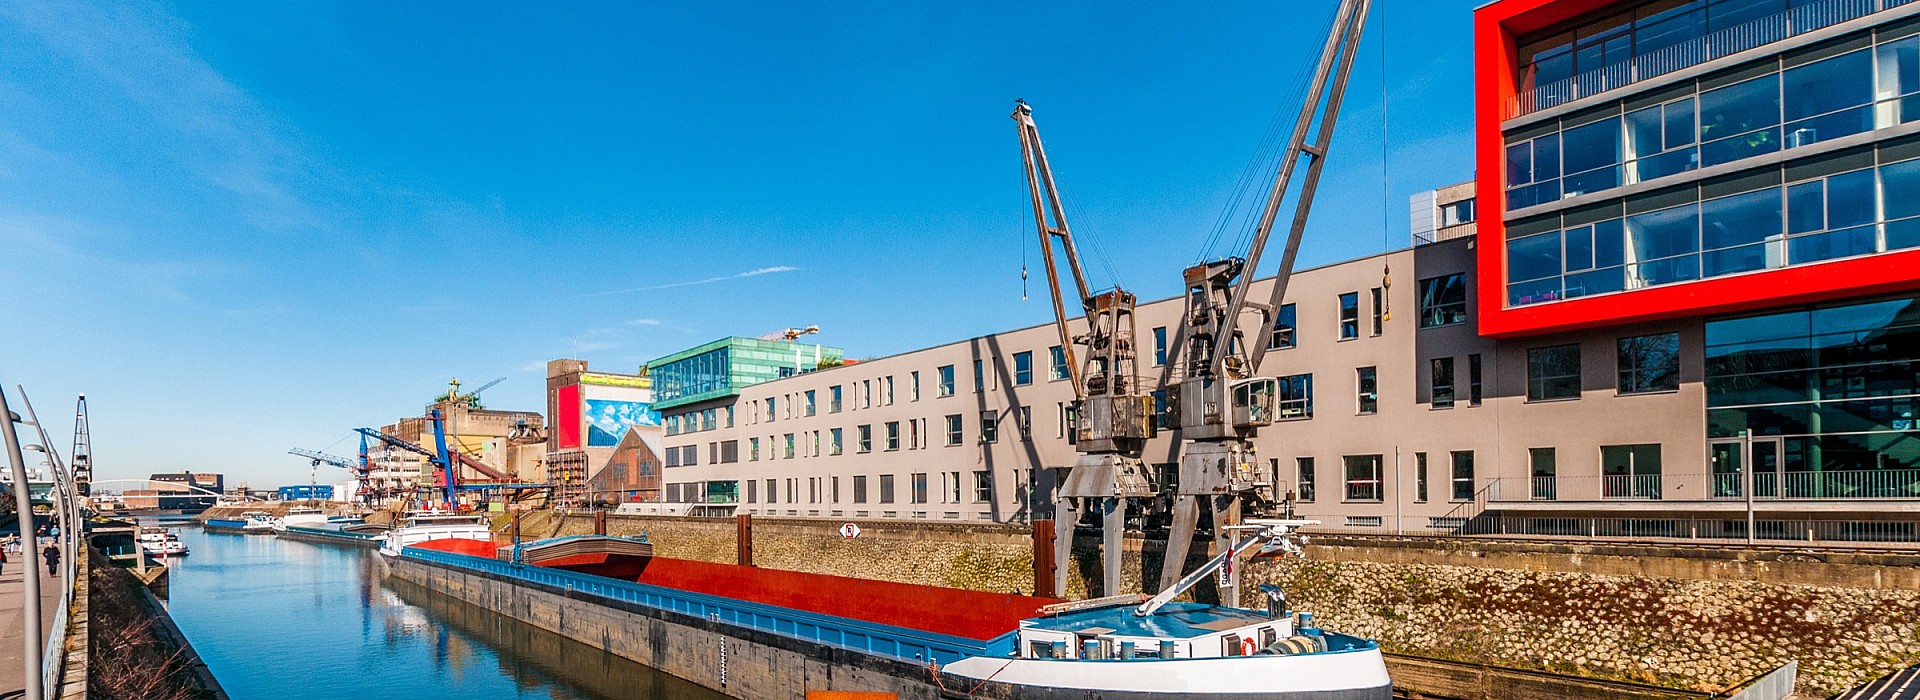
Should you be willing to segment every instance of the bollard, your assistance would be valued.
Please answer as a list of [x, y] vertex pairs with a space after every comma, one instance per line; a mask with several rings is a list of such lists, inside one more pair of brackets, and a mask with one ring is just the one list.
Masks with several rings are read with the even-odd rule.
[[607, 530], [606, 510], [596, 509], [594, 512], [594, 535], [606, 536]]
[[736, 545], [737, 563], [741, 566], [753, 566], [752, 516], [748, 514], [737, 514], [736, 519]]

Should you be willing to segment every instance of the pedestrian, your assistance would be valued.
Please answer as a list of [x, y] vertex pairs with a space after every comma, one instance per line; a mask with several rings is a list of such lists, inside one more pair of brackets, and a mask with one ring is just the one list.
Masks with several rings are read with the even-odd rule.
[[46, 562], [49, 576], [57, 576], [61, 554], [58, 546], [49, 543], [41, 553]]

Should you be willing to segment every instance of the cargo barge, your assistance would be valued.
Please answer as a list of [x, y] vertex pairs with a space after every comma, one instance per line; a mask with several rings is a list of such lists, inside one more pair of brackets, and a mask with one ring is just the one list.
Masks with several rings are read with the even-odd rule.
[[[1391, 696], [1391, 682], [1375, 642], [1318, 629], [1309, 614], [1288, 611], [1276, 589], [1265, 612], [1172, 601], [1219, 567], [1254, 553], [1298, 552], [1286, 536], [1298, 523], [1277, 521], [1156, 597], [1132, 596], [1077, 602], [805, 573], [601, 551], [587, 538], [573, 538], [564, 548], [541, 542], [515, 550], [476, 540], [443, 539], [405, 548], [387, 560], [394, 575], [725, 692], [739, 676], [764, 677], [782, 689], [884, 691], [906, 698], [981, 697], [1008, 700], [1168, 700], [1205, 697], [1238, 700], [1379, 700]], [[539, 565], [523, 563], [528, 547], [562, 550]]]

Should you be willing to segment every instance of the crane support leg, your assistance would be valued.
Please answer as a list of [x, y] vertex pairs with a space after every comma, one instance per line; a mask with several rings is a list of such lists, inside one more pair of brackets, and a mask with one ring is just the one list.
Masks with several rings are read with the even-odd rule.
[[1169, 588], [1181, 579], [1184, 566], [1198, 523], [1200, 497], [1181, 495], [1174, 498], [1173, 517], [1167, 540], [1160, 581], [1160, 588]]
[[1103, 542], [1103, 589], [1099, 595], [1104, 596], [1120, 595], [1124, 556], [1123, 539], [1127, 499], [1121, 498], [1102, 499], [1105, 510], [1102, 526]]
[[[1224, 552], [1233, 547], [1235, 531], [1229, 528], [1241, 524], [1241, 510], [1242, 498], [1230, 495], [1212, 498], [1214, 531], [1216, 544], [1215, 551]], [[1229, 577], [1232, 585], [1220, 589], [1220, 604], [1229, 607], [1239, 607], [1239, 582], [1241, 570], [1237, 563], [1230, 566]]]
[[1081, 517], [1080, 499], [1070, 498], [1062, 498], [1056, 503], [1055, 564], [1055, 595], [1066, 597], [1068, 577], [1073, 567], [1072, 551], [1075, 536]]

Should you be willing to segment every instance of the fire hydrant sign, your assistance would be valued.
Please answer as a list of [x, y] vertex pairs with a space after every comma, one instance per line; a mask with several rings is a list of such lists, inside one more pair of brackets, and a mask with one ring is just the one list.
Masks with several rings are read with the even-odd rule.
[[847, 539], [852, 539], [856, 538], [861, 534], [861, 530], [856, 524], [849, 522], [842, 525], [839, 529], [840, 534]]

